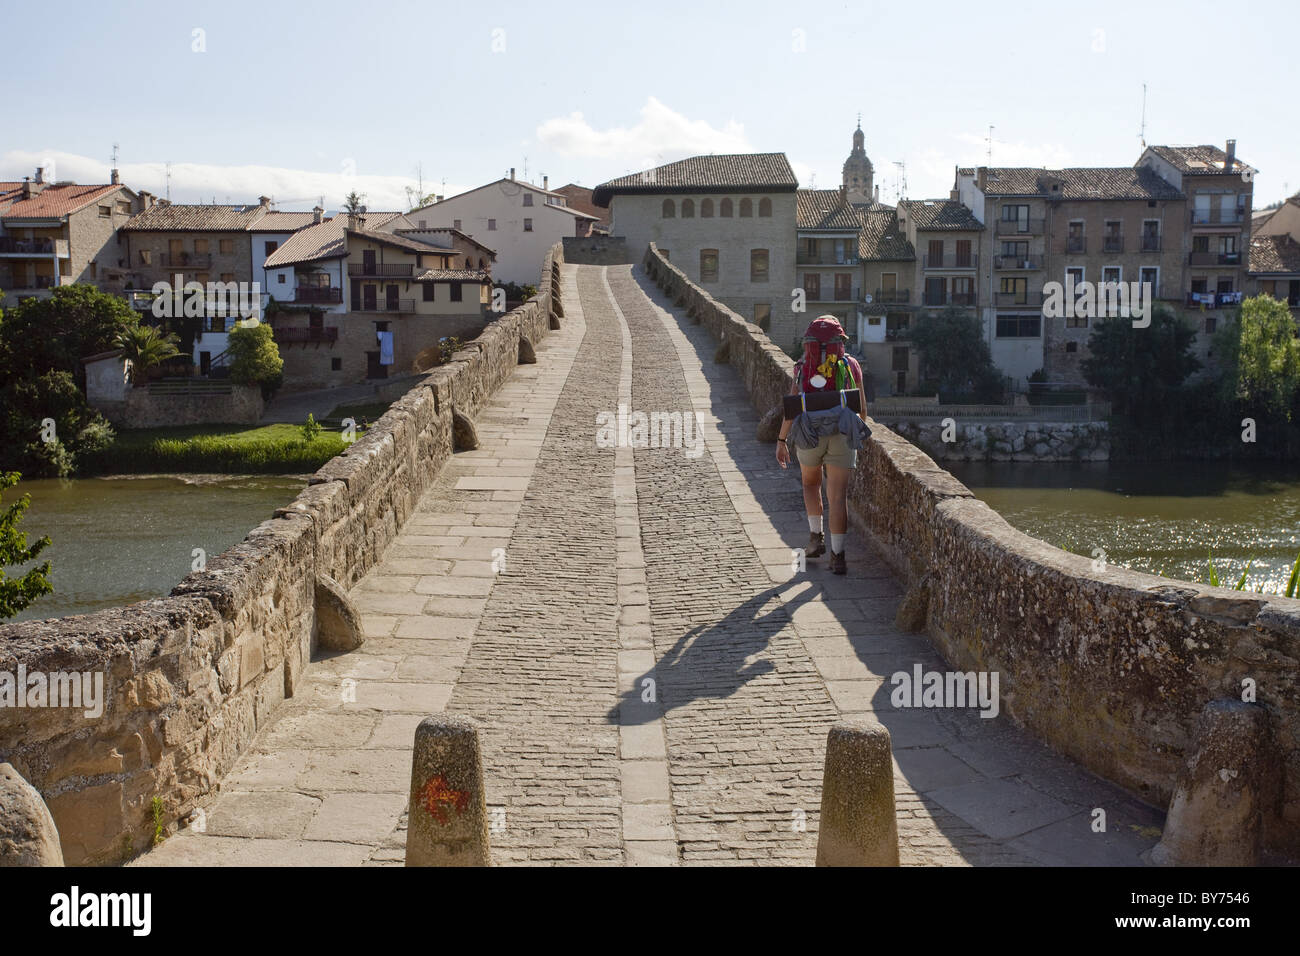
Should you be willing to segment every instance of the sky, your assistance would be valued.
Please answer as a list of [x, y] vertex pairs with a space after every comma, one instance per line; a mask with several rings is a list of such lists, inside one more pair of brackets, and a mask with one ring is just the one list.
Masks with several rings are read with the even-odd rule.
[[785, 151], [803, 187], [837, 187], [859, 113], [882, 199], [947, 197], [958, 164], [993, 166], [1130, 166], [1141, 154], [1144, 82], [1147, 144], [1238, 143], [1238, 156], [1254, 167], [1257, 208], [1300, 190], [1300, 129], [1294, 97], [1300, 5], [1290, 2], [970, 3], [674, 2], [636, 3], [396, 2], [89, 2], [64, 0], [56, 29], [33, 31], [6, 50], [7, 115], [0, 129], [0, 180], [20, 179], [42, 164], [58, 179], [106, 183], [115, 143], [123, 183], [183, 202], [252, 202], [267, 194], [283, 209], [337, 208], [354, 188], [372, 209], [408, 209], [417, 191], [450, 195], [505, 176], [589, 185], [694, 154]]

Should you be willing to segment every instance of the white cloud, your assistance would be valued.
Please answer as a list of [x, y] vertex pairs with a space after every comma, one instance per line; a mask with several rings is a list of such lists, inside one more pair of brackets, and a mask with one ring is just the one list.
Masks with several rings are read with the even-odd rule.
[[[303, 170], [261, 165], [230, 166], [176, 162], [171, 165], [170, 191], [173, 202], [255, 203], [262, 194], [273, 198], [281, 209], [309, 209], [323, 197], [325, 208], [335, 211], [353, 189], [365, 196], [367, 207], [376, 210], [406, 210], [409, 206], [405, 187], [417, 185], [414, 177], [371, 174], [355, 171], [355, 163], [344, 157], [335, 171]], [[13, 150], [0, 155], [0, 180], [18, 180], [33, 175], [36, 166], [45, 166], [47, 180], [67, 180], [83, 183], [108, 183], [109, 167], [106, 163], [75, 154], [52, 150], [41, 152]], [[120, 167], [121, 181], [131, 188], [165, 196], [168, 188], [165, 162], [123, 163]], [[467, 188], [447, 183], [445, 195], [453, 195]], [[426, 190], [433, 191], [432, 183], [425, 182]]]
[[614, 127], [601, 131], [591, 126], [580, 112], [546, 120], [536, 129], [538, 142], [564, 156], [620, 161], [638, 169], [651, 167], [692, 155], [749, 152], [754, 150], [745, 136], [743, 125], [731, 119], [719, 129], [702, 120], [692, 120], [650, 96], [640, 111], [639, 120], [632, 127]]
[[[1012, 142], [998, 140], [995, 135], [992, 141], [992, 165], [1000, 167], [1028, 167], [1061, 168], [1069, 164], [1071, 155], [1067, 147], [1061, 144]], [[963, 133], [954, 137], [959, 141], [967, 144], [971, 147], [962, 151], [964, 158], [960, 164], [967, 166], [988, 164], [988, 153], [989, 143], [987, 135]]]

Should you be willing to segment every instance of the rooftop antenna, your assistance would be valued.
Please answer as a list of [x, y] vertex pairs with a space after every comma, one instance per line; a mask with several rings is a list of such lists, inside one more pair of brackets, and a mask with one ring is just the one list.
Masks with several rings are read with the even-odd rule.
[[112, 168], [116, 169], [118, 166], [119, 145], [115, 142], [112, 147]]
[[167, 201], [170, 202], [170, 191], [171, 169], [171, 163], [167, 162], [165, 165], [165, 192]]
[[1145, 113], [1147, 94], [1147, 85], [1144, 81], [1143, 86], [1142, 113], [1140, 132], [1140, 142], [1144, 149], [1146, 147], [1145, 136]]
[[896, 189], [897, 193], [896, 200], [902, 199], [906, 198], [907, 184], [906, 178], [905, 161], [894, 161], [893, 164], [897, 167], [899, 177]]
[[523, 180], [528, 183], [528, 157], [525, 155], [523, 158]]
[[991, 167], [993, 134], [995, 127], [994, 125], [990, 124], [988, 128], [987, 151], [987, 156], [986, 165]]

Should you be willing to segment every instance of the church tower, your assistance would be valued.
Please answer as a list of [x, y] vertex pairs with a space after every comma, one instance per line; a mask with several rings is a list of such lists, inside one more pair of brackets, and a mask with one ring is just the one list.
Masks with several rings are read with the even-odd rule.
[[842, 182], [847, 201], [855, 205], [870, 205], [873, 201], [873, 167], [865, 152], [864, 141], [864, 134], [861, 128], [859, 115], [858, 127], [853, 135], [853, 148], [843, 167]]

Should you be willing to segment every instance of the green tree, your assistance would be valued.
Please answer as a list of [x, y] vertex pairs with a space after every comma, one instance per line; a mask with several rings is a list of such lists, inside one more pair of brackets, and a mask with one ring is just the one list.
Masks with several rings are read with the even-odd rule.
[[1289, 421], [1293, 417], [1297, 397], [1300, 393], [1300, 339], [1296, 338], [1296, 324], [1286, 303], [1265, 295], [1244, 300], [1235, 322], [1225, 325], [1216, 337], [1215, 348], [1224, 368], [1222, 382], [1223, 398], [1246, 411], [1254, 411], [1258, 417], [1279, 421]]
[[365, 200], [365, 196], [354, 190], [344, 199], [344, 210], [348, 213], [353, 214], [360, 213], [363, 208]]
[[236, 325], [229, 334], [227, 349], [230, 356], [230, 377], [235, 384], [259, 385], [266, 397], [278, 389], [283, 379], [283, 362], [269, 325], [260, 323], [250, 326]]
[[0, 379], [52, 370], [70, 372], [81, 389], [85, 387], [85, 375], [81, 360], [86, 356], [116, 348], [119, 335], [138, 323], [136, 315], [123, 299], [86, 284], [57, 287], [48, 298], [29, 298], [4, 313], [0, 323]]
[[936, 316], [921, 316], [910, 331], [909, 338], [918, 351], [924, 371], [922, 377], [936, 383], [945, 401], [950, 396], [971, 397], [978, 401], [992, 401], [1002, 392], [1002, 377], [994, 365], [981, 323], [977, 318], [958, 308], [948, 307]]
[[[0, 619], [9, 618], [27, 608], [39, 597], [54, 591], [49, 576], [51, 568], [48, 560], [37, 566], [32, 567], [19, 577], [8, 577], [5, 572], [6, 567], [31, 563], [51, 542], [45, 535], [28, 547], [27, 535], [17, 528], [30, 502], [30, 496], [25, 494], [0, 511]], [[0, 473], [0, 492], [16, 486], [21, 476], [17, 472]]]
[[131, 378], [134, 385], [142, 385], [147, 382], [149, 370], [180, 354], [178, 347], [179, 337], [172, 333], [164, 333], [153, 327], [136, 325], [121, 332], [116, 343], [124, 350], [124, 356], [132, 362]]

